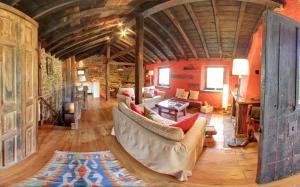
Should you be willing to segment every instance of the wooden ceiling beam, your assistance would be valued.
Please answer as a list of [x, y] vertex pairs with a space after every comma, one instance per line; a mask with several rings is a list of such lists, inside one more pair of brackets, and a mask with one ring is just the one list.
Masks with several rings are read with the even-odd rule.
[[91, 37], [89, 37], [85, 39], [79, 40], [75, 42], [73, 42], [67, 45], [63, 46], [62, 47], [52, 51], [50, 52], [55, 55], [58, 54], [63, 53], [63, 52], [68, 50], [70, 49], [77, 48], [75, 47], [80, 46], [87, 43], [92, 42], [98, 39], [103, 39], [101, 38], [109, 37], [107, 36], [111, 33], [109, 31], [108, 33], [104, 33]]
[[245, 12], [245, 11], [247, 4], [246, 2], [241, 2], [241, 6], [240, 7], [238, 21], [237, 26], [235, 32], [235, 38], [234, 42], [233, 55], [232, 55], [234, 59], [236, 57], [236, 53], [238, 45], [239, 40], [239, 36], [241, 27], [243, 20]]
[[109, 65], [124, 65], [131, 66], [135, 66], [135, 63], [121, 62], [115, 62], [111, 61], [110, 60]]
[[223, 57], [222, 43], [221, 42], [220, 27], [218, 13], [216, 2], [215, 0], [211, 0], [213, 11], [215, 23], [216, 32], [217, 36], [217, 40], [218, 44], [220, 59]]
[[148, 17], [149, 21], [150, 20], [160, 27], [167, 35], [172, 41], [173, 42], [180, 53], [180, 55], [184, 58], [186, 58], [186, 55], [182, 47], [176, 38], [176, 37], [173, 36], [173, 35], [166, 27], [153, 17]]
[[94, 55], [98, 54], [98, 52], [103, 50], [104, 47], [106, 49], [105, 45], [103, 46], [101, 46], [94, 48], [88, 50], [83, 52], [76, 55], [75, 54], [76, 61], [79, 61], [87, 58]]
[[55, 25], [51, 24], [47, 24], [47, 26], [46, 28], [42, 28], [40, 38], [43, 38], [49, 34], [63, 28], [67, 26], [76, 20], [80, 20], [82, 19], [89, 18], [93, 19], [93, 17], [102, 19], [103, 18], [108, 17], [115, 14], [116, 13], [118, 13], [131, 10], [128, 6], [105, 6], [107, 7], [95, 8], [87, 9], [71, 15], [63, 17], [58, 23], [56, 21]]
[[[205, 0], [170, 0], [165, 2], [164, 2], [150, 8], [144, 11], [143, 14], [145, 18], [154, 14], [168, 9], [177, 6], [191, 3], [198, 2], [207, 1]], [[253, 3], [261, 5], [264, 5], [269, 7], [272, 8], [280, 7], [280, 3], [275, 2], [271, 0], [237, 0], [237, 1]]]
[[[114, 42], [113, 46], [119, 50], [122, 51], [126, 49], [133, 48], [134, 50], [134, 46], [128, 46], [130, 47], [126, 46], [128, 45], [124, 46], [124, 43], [118, 42], [120, 40], [116, 40], [118, 41]], [[129, 60], [134, 62], [135, 60], [135, 56], [134, 52], [136, 51], [132, 50], [134, 51], [131, 51], [123, 56], [124, 58], [126, 55], [127, 60], [128, 58]]]
[[50, 3], [46, 6], [38, 9], [31, 14], [31, 17], [36, 20], [38, 20], [45, 16], [52, 14], [58, 11], [71, 6], [81, 1], [82, 0], [65, 0], [63, 1], [55, 1]]
[[111, 27], [107, 27], [101, 28], [103, 27], [98, 27], [88, 30], [73, 34], [70, 35], [54, 43], [50, 41], [45, 45], [45, 49], [50, 52], [54, 51], [58, 48], [68, 45], [73, 42], [79, 41], [84, 39], [105, 33], [111, 33], [111, 28], [116, 26], [114, 25], [109, 26]]
[[[165, 40], [160, 36], [153, 31], [151, 30], [153, 29], [151, 29], [145, 25], [144, 30], [145, 28], [145, 31], [149, 33], [151, 35], [162, 45], [164, 49], [170, 52], [172, 59], [173, 60], [177, 60], [177, 58], [174, 53], [169, 46]], [[165, 50], [160, 50], [163, 51]]]
[[46, 48], [70, 36], [71, 36], [82, 33], [88, 32], [94, 29], [100, 29], [98, 28], [106, 29], [116, 27], [118, 23], [121, 19], [117, 16], [114, 15], [109, 17], [97, 19], [89, 22], [82, 22], [79, 24], [68, 27], [64, 29], [59, 32], [50, 34], [46, 37], [42, 38], [38, 38], [42, 41], [43, 46], [41, 47]]
[[201, 40], [202, 45], [205, 52], [207, 58], [211, 58], [210, 57], [207, 45], [205, 39], [203, 32], [200, 26], [199, 21], [192, 8], [190, 4], [184, 4], [185, 8], [190, 16], [194, 25], [196, 28], [198, 34]]
[[[156, 61], [161, 62], [159, 58], [150, 50], [146, 47], [145, 48], [146, 53], [144, 53], [145, 56], [150, 62], [155, 63]], [[129, 37], [126, 38], [128, 39], [122, 38], [120, 38], [119, 42], [120, 41], [125, 44], [129, 46], [135, 46], [135, 44], [133, 40]], [[156, 58], [155, 60], [152, 56], [151, 58], [147, 53], [151, 54], [151, 55], [156, 57]]]
[[119, 57], [127, 54], [131, 52], [132, 51], [134, 51], [134, 47], [130, 47], [128, 48], [123, 50], [116, 53], [111, 56], [111, 60], [112, 60]]
[[76, 50], [78, 48], [82, 48], [82, 46], [88, 46], [90, 44], [94, 44], [98, 42], [108, 41], [106, 40], [108, 40], [107, 36], [100, 35], [100, 36], [95, 37], [91, 38], [87, 38], [89, 39], [84, 41], [80, 41], [77, 43], [75, 43], [69, 46], [62, 48], [58, 51], [51, 53], [57, 56], [60, 56], [65, 53], [69, 51]]
[[105, 36], [104, 38], [102, 38], [95, 40], [92, 42], [90, 42], [84, 45], [78, 46], [68, 50], [63, 51], [60, 53], [56, 53], [58, 54], [54, 55], [60, 57], [68, 55], [70, 56], [73, 56], [87, 49], [89, 49], [96, 46], [101, 45], [108, 40], [107, 39]]
[[172, 13], [170, 10], [164, 10], [165, 15], [167, 15], [167, 16], [171, 21], [180, 33], [185, 41], [189, 48], [193, 54], [193, 56], [197, 59], [199, 58], [195, 48], [194, 47], [191, 42], [184, 30], [177, 19], [176, 18]]

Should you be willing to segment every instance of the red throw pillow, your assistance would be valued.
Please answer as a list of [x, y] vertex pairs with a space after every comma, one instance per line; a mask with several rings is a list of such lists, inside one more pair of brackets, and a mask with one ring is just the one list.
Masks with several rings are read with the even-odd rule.
[[132, 110], [139, 114], [144, 116], [144, 111], [143, 111], [137, 107], [138, 106], [133, 103], [130, 103], [130, 106]]
[[154, 94], [155, 96], [159, 95], [159, 89], [154, 89]]
[[170, 125], [171, 126], [177, 127], [182, 129], [185, 134], [194, 124], [198, 118], [199, 115], [197, 114], [195, 115], [194, 115], [188, 118], [174, 124]]
[[126, 90], [121, 94], [128, 97], [132, 97], [131, 96], [128, 90]]

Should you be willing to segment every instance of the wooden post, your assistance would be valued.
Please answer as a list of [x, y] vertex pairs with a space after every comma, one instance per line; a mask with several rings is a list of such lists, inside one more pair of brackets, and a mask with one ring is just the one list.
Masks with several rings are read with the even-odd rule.
[[143, 59], [144, 51], [143, 53], [144, 45], [144, 18], [142, 14], [138, 14], [136, 18], [136, 46], [135, 44], [136, 50], [136, 57], [135, 76], [135, 103], [137, 104], [141, 104], [142, 102], [142, 90], [144, 74], [143, 69]]
[[110, 74], [110, 67], [109, 63], [110, 55], [110, 42], [108, 41], [106, 50], [107, 54], [106, 52], [105, 67], [105, 73], [106, 89], [106, 101], [109, 101], [110, 99], [110, 76], [109, 78]]
[[[42, 70], [41, 53], [41, 43], [39, 43], [38, 46], [38, 95], [39, 97], [42, 96]], [[39, 125], [43, 125], [43, 116], [42, 114], [43, 110], [42, 112], [43, 107], [42, 106], [42, 102], [39, 101], [39, 100], [38, 98], [39, 115]]]

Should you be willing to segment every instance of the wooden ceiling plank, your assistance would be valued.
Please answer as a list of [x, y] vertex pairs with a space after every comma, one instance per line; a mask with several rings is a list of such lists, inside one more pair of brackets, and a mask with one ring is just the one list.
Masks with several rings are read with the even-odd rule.
[[69, 54], [75, 54], [73, 55], [80, 53], [82, 51], [87, 50], [85, 49], [90, 49], [91, 47], [101, 45], [102, 43], [107, 41], [107, 39], [105, 38], [101, 38], [96, 40], [95, 40], [92, 42], [90, 42], [84, 45], [78, 46], [68, 50], [65, 50], [61, 52], [56, 54], [55, 56], [61, 57], [66, 55]]
[[41, 32], [40, 38], [43, 38], [49, 34], [65, 27], [76, 20], [80, 20], [86, 18], [91, 18], [94, 16], [98, 16], [99, 18], [103, 18], [109, 16], [110, 16], [116, 13], [120, 14], [120, 12], [131, 10], [128, 6], [111, 6], [107, 7], [104, 7], [87, 9], [82, 11], [75, 14], [72, 14], [68, 16], [64, 17], [57, 23], [55, 23], [55, 25], [48, 24], [46, 29], [45, 27]]
[[182, 47], [176, 38], [176, 37], [173, 36], [173, 35], [166, 27], [153, 17], [148, 17], [148, 18], [162, 29], [172, 41], [175, 45], [178, 50], [183, 58], [186, 58], [186, 55]]
[[63, 46], [63, 47], [53, 51], [51, 53], [55, 55], [55, 54], [59, 54], [63, 51], [65, 51], [80, 45], [95, 41], [95, 40], [107, 37], [109, 36], [107, 35], [111, 33], [104, 33], [106, 34], [102, 34], [97, 36], [90, 37], [82, 40], [77, 40], [79, 41], [74, 42], [71, 44]]
[[177, 29], [180, 33], [184, 39], [188, 46], [192, 52], [194, 57], [197, 59], [199, 58], [195, 48], [194, 47], [191, 42], [184, 30], [177, 19], [176, 18], [172, 13], [170, 10], [164, 10], [164, 12], [171, 21], [176, 27]]
[[201, 40], [205, 53], [207, 58], [211, 58], [210, 57], [207, 45], [205, 39], [203, 32], [200, 26], [199, 21], [192, 8], [190, 4], [185, 4], [185, 7], [192, 20], [192, 21], [194, 24], [196, 28], [198, 34]]
[[63, 1], [51, 3], [49, 5], [39, 9], [35, 12], [33, 13], [31, 17], [36, 20], [40, 19], [45, 16], [49, 15], [64, 8], [68, 6], [70, 6], [77, 3], [81, 1], [82, 0], [65, 0]]
[[219, 51], [220, 57], [219, 55], [220, 59], [223, 57], [222, 45], [221, 42], [220, 27], [218, 13], [216, 2], [215, 0], [211, 0], [212, 5], [213, 9], [214, 18], [215, 22], [215, 25], [217, 37]]
[[[120, 44], [121, 43], [117, 41], [120, 41], [118, 40], [114, 43], [114, 47], [120, 50], [121, 51], [122, 51], [129, 48], [134, 48], [134, 45], [133, 47], [131, 46], [128, 47], [127, 44], [124, 49], [123, 46], [124, 45], [122, 43]], [[135, 60], [135, 56], [134, 52], [136, 51], [132, 50], [134, 51], [131, 51], [124, 55], [124, 56], [128, 57], [129, 60], [134, 62]], [[120, 46], [121, 46], [122, 46], [121, 48]]]
[[112, 27], [104, 27], [106, 28], [100, 27], [96, 27], [90, 30], [83, 32], [77, 33], [76, 35], [72, 34], [69, 36], [67, 36], [62, 39], [58, 41], [54, 42], [49, 41], [47, 44], [47, 45], [44, 46], [47, 51], [51, 52], [55, 50], [60, 47], [67, 45], [69, 45], [69, 43], [75, 40], [79, 40], [78, 41], [86, 38], [96, 36], [94, 35], [99, 35], [104, 33], [106, 34], [111, 33], [111, 29], [110, 28], [115, 26], [110, 26]]
[[241, 2], [241, 6], [240, 7], [238, 21], [237, 26], [235, 32], [235, 37], [234, 44], [233, 55], [232, 55], [234, 59], [236, 57], [236, 53], [239, 40], [239, 36], [241, 27], [243, 20], [245, 12], [245, 11], [247, 4], [246, 2]]
[[123, 62], [112, 62], [112, 61], [108, 63], [111, 65], [124, 65], [131, 66], [135, 66], [135, 63]]
[[[150, 56], [147, 54], [147, 52], [151, 54], [152, 54], [152, 55], [157, 57], [155, 54], [146, 47], [145, 48], [146, 53], [144, 53], [145, 56], [150, 62], [155, 63], [156, 61], [157, 60], [160, 62], [162, 62], [158, 60], [160, 59], [152, 59], [154, 58]], [[135, 44], [131, 39], [127, 37], [127, 39], [123, 38], [120, 38], [119, 41], [127, 45], [128, 46], [135, 46]]]
[[[165, 2], [164, 2], [150, 8], [144, 11], [143, 14], [145, 18], [154, 14], [168, 9], [173, 7], [190, 3], [205, 1], [207, 0], [170, 0]], [[280, 3], [275, 2], [271, 0], [236, 0], [239, 1], [253, 3], [263, 5], [265, 5], [271, 8], [280, 7]]]
[[111, 56], [111, 60], [122, 56], [127, 54], [132, 51], [134, 51], [134, 47], [130, 47], [128, 48], [123, 50], [116, 53]]
[[[160, 36], [153, 31], [149, 27], [145, 25], [145, 31], [151, 34], [164, 48], [165, 49], [169, 51], [171, 55], [172, 59], [173, 60], [177, 60], [177, 58], [174, 53], [169, 46], [165, 40]], [[163, 49], [162, 51], [164, 51]]]
[[[78, 54], [76, 56], [75, 54], [76, 61], [79, 61], [87, 58], [94, 55], [98, 54], [98, 52], [103, 50], [104, 47], [106, 50], [105, 45], [102, 46], [100, 46], [89, 50]], [[93, 66], [98, 66], [94, 64]], [[101, 66], [102, 66], [102, 64], [98, 65]]]

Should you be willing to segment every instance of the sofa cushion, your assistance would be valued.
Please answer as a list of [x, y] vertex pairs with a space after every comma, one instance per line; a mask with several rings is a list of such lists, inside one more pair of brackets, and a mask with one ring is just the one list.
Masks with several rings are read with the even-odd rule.
[[120, 102], [118, 106], [119, 110], [123, 113], [128, 117], [134, 121], [141, 126], [156, 134], [157, 134], [167, 139], [172, 140], [179, 142], [180, 141], [184, 138], [184, 134], [182, 130], [182, 129], [175, 127], [163, 125], [156, 122], [147, 118], [144, 116], [138, 114], [130, 109], [122, 102]]
[[152, 110], [147, 107], [145, 107], [144, 110], [145, 115], [144, 116], [151, 120], [152, 120], [159, 123], [163, 125], [167, 125], [168, 126], [176, 123], [176, 122], [162, 117], [158, 114]]
[[156, 89], [154, 89], [154, 94], [155, 96], [159, 96], [160, 94], [160, 93], [159, 89], [154, 88]]
[[127, 90], [126, 90], [121, 94], [127, 97], [131, 97], [130, 92]]
[[178, 98], [183, 99], [188, 99], [189, 93], [190, 92], [185, 91], [184, 90]]
[[141, 115], [144, 115], [144, 113], [141, 109], [137, 107], [138, 106], [133, 103], [130, 103], [130, 106], [133, 111]]
[[200, 91], [194, 91], [190, 90], [189, 99], [194, 100], [198, 100], [199, 92]]
[[145, 89], [145, 91], [143, 93], [143, 97], [148, 98], [153, 98], [154, 96], [154, 89]]
[[199, 116], [200, 115], [196, 114], [188, 118], [176, 123], [171, 125], [172, 126], [176, 127], [181, 128], [184, 132], [185, 133], [192, 127], [197, 120]]
[[177, 88], [176, 91], [176, 95], [175, 96], [176, 98], [180, 98], [182, 94], [182, 93], [186, 90]]

